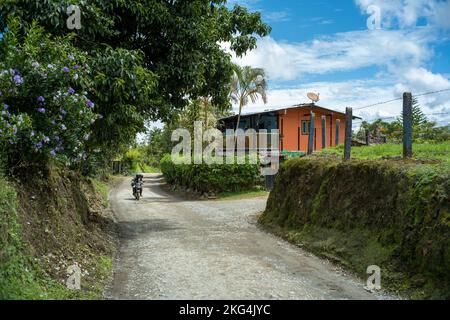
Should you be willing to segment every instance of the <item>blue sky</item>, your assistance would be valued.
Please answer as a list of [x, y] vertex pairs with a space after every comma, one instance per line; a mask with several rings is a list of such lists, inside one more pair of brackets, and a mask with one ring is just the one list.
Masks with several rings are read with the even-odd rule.
[[[321, 0], [317, 1], [295, 0], [230, 0], [229, 5], [237, 3], [262, 14], [264, 20], [273, 27], [271, 36], [258, 40], [258, 48], [242, 58], [233, 57], [237, 64], [265, 68], [269, 79], [269, 102], [266, 106], [260, 102], [247, 108], [247, 112], [287, 106], [308, 101], [305, 94], [310, 91], [321, 93], [321, 106], [344, 110], [347, 105], [356, 108], [399, 97], [407, 90], [416, 94], [450, 88], [450, 2], [441, 0]], [[418, 98], [426, 114], [450, 113], [450, 92]], [[397, 116], [401, 110], [401, 101], [355, 112], [369, 121], [377, 117]], [[375, 9], [379, 10], [381, 30], [369, 30], [367, 23]], [[449, 124], [450, 115], [429, 116], [441, 124]]]

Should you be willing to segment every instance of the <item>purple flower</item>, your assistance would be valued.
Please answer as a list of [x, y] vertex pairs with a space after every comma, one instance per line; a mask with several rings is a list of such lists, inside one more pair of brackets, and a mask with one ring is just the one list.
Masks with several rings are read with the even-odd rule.
[[74, 56], [69, 54], [68, 56], [70, 60], [74, 60], [75, 59]]
[[35, 145], [37, 149], [41, 149], [43, 146], [42, 142], [39, 142], [35, 144]]
[[64, 67], [62, 70], [67, 73], [71, 71], [70, 70], [68, 67]]
[[62, 115], [66, 115], [67, 114], [67, 110], [66, 112], [65, 110], [61, 108], [60, 111], [60, 112]]
[[15, 75], [13, 79], [15, 83], [20, 85], [21, 84], [23, 83], [23, 78], [19, 75]]
[[62, 123], [61, 128], [63, 131], [67, 130], [66, 126], [63, 124]]
[[55, 150], [51, 150], [50, 153], [51, 156], [56, 156], [56, 154]]
[[45, 136], [43, 141], [46, 143], [50, 142], [50, 141], [49, 137], [47, 137]]
[[79, 76], [78, 74], [74, 74], [73, 78], [76, 80], [80, 77]]
[[37, 111], [40, 113], [45, 113], [46, 111], [46, 109], [41, 107], [42, 108], [38, 108]]
[[93, 108], [95, 105], [92, 101], [88, 100], [87, 100], [86, 104], [89, 108]]
[[70, 94], [74, 94], [75, 92], [76, 91], [72, 88], [69, 88], [68, 93]]
[[38, 102], [40, 103], [44, 103], [45, 99], [43, 96], [39, 96], [37, 99]]
[[4, 110], [8, 110], [9, 106], [10, 105], [4, 104]]
[[80, 64], [79, 66], [78, 64], [73, 67], [75, 70], [76, 70], [80, 68]]
[[56, 142], [59, 142], [60, 140], [59, 136], [55, 136], [54, 139]]

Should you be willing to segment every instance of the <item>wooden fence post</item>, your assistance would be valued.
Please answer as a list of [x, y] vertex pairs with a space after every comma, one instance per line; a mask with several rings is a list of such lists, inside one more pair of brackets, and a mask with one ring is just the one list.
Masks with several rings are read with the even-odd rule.
[[326, 116], [322, 116], [322, 149], [325, 149], [326, 147], [326, 130], [327, 132], [326, 127]]
[[412, 145], [413, 122], [412, 105], [412, 94], [406, 91], [403, 95], [403, 156], [406, 160], [406, 158], [412, 158], [413, 154]]
[[308, 155], [310, 155], [313, 153], [314, 149], [314, 136], [315, 118], [315, 112], [314, 114], [311, 110], [310, 115], [310, 126], [309, 130], [308, 149]]
[[335, 139], [335, 146], [338, 146], [340, 143], [340, 119], [337, 119], [336, 121], [336, 125], [335, 132], [336, 130]]
[[346, 161], [350, 160], [351, 154], [352, 134], [352, 127], [353, 113], [353, 109], [351, 108], [346, 108], [346, 118], [345, 137], [344, 156], [344, 160]]
[[365, 141], [367, 146], [371, 145], [370, 144], [370, 134], [369, 129], [366, 129], [365, 132]]

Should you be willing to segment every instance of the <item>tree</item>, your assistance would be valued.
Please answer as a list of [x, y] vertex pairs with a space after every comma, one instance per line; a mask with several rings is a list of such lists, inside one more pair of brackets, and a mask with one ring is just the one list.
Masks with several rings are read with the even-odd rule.
[[9, 28], [0, 44], [0, 151], [7, 154], [9, 167], [11, 171], [18, 167], [30, 164], [42, 165], [52, 156], [68, 165], [74, 166], [84, 160], [87, 144], [90, 138], [90, 128], [100, 117], [95, 111], [95, 104], [86, 90], [85, 84], [89, 83], [91, 76], [86, 67], [80, 67], [88, 60], [85, 54], [71, 46], [69, 38], [65, 37], [54, 40], [49, 38], [36, 24], [31, 25], [28, 34], [23, 38], [18, 36], [18, 20], [9, 20]]
[[[76, 45], [89, 52], [103, 50], [106, 44], [114, 49], [119, 48], [131, 50], [140, 50], [143, 54], [143, 66], [157, 75], [159, 80], [151, 104], [148, 105], [149, 113], [155, 118], [165, 119], [171, 116], [173, 110], [182, 110], [191, 100], [207, 96], [211, 97], [213, 104], [220, 106], [228, 106], [228, 84], [232, 75], [231, 56], [222, 50], [221, 43], [230, 43], [231, 50], [240, 56], [256, 47], [256, 36], [267, 36], [271, 28], [262, 22], [260, 13], [249, 13], [247, 9], [236, 4], [231, 10], [224, 0], [201, 0], [179, 1], [153, 0], [128, 1], [112, 0], [77, 0], [70, 3], [80, 6], [82, 28], [76, 32], [77, 36], [75, 40]], [[25, 22], [38, 21], [47, 31], [56, 36], [73, 32], [66, 27], [66, 13], [67, 1], [63, 0], [43, 1], [7, 0], [0, 8], [0, 33], [5, 27], [5, 18], [10, 15], [17, 15]]]
[[29, 32], [31, 21], [36, 21], [55, 38], [74, 32], [72, 44], [86, 53], [90, 59], [88, 71], [94, 76], [87, 91], [96, 102], [95, 109], [103, 118], [92, 127], [89, 157], [92, 164], [86, 170], [91, 171], [93, 167], [101, 165], [131, 143], [136, 133], [145, 130], [144, 120], [170, 120], [194, 100], [200, 97], [210, 97], [213, 105], [226, 109], [229, 105], [229, 84], [233, 73], [230, 55], [222, 50], [221, 43], [229, 43], [233, 52], [239, 56], [256, 47], [256, 36], [267, 36], [271, 28], [262, 22], [260, 13], [250, 13], [244, 8], [237, 5], [230, 9], [224, 0], [201, 0], [179, 1], [153, 0], [128, 1], [116, 0], [75, 0], [69, 2], [80, 7], [82, 29], [74, 31], [67, 28], [67, 1], [61, 0], [45, 1], [3, 0], [0, 9], [0, 33], [5, 30], [7, 17], [14, 16], [21, 20], [21, 36]]
[[[417, 99], [418, 98], [413, 97], [412, 104], [412, 109], [413, 127], [419, 127], [425, 125], [428, 121], [427, 117], [425, 115], [422, 111], [419, 103]], [[403, 110], [402, 113], [398, 119], [397, 121], [403, 126]]]
[[231, 82], [230, 97], [233, 102], [239, 105], [239, 112], [236, 127], [237, 131], [239, 128], [242, 110], [249, 102], [255, 103], [260, 97], [266, 105], [267, 101], [267, 83], [265, 77], [265, 70], [258, 68], [253, 68], [249, 66], [243, 67], [235, 66], [234, 74]]

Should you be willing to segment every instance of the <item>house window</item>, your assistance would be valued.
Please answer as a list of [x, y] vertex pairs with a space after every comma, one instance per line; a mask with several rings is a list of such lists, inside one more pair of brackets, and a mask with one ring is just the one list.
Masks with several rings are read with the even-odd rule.
[[309, 135], [310, 127], [311, 123], [310, 120], [303, 120], [302, 123], [302, 128], [301, 126], [302, 131], [302, 135]]

